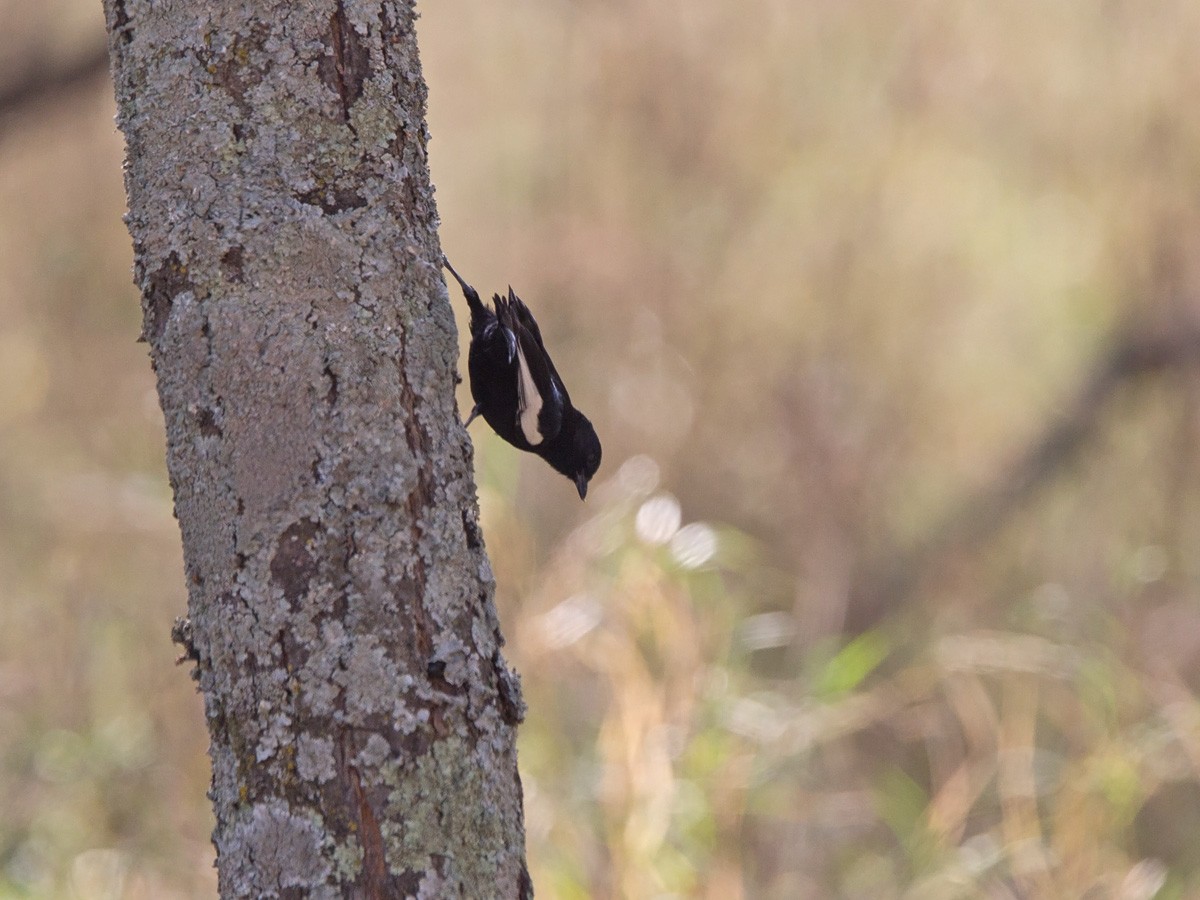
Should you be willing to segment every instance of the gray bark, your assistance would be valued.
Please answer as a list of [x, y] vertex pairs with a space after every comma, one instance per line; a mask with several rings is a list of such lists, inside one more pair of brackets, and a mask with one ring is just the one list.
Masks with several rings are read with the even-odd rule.
[[491, 574], [479, 533], [467, 438], [455, 408], [456, 330], [440, 270], [436, 215], [426, 161], [425, 97], [409, 2], [337, 0], [104, 0], [120, 124], [127, 142], [126, 184], [137, 281], [167, 432], [167, 454], [189, 585], [189, 617], [178, 626], [204, 697], [210, 734], [219, 883], [222, 897], [524, 897], [532, 893], [525, 867], [521, 795], [513, 740], [523, 709], [518, 683], [501, 656]]

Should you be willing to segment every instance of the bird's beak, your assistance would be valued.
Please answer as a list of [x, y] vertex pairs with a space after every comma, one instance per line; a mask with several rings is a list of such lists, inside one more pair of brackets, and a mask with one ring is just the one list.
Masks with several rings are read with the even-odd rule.
[[587, 499], [586, 497], [588, 486], [588, 477], [581, 473], [575, 476], [574, 480], [581, 500]]

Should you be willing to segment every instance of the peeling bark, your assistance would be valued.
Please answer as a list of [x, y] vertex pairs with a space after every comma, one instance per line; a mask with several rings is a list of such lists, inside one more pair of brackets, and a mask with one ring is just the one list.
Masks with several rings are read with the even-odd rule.
[[120, 124], [127, 141], [126, 188], [144, 322], [167, 428], [167, 454], [189, 585], [189, 616], [175, 630], [203, 694], [210, 733], [220, 890], [223, 897], [530, 897], [514, 740], [524, 708], [517, 679], [504, 661], [470, 472], [470, 448], [455, 407], [457, 336], [438, 262], [437, 219], [426, 162], [425, 93], [417, 55], [412, 2], [164, 2], [104, 0]]

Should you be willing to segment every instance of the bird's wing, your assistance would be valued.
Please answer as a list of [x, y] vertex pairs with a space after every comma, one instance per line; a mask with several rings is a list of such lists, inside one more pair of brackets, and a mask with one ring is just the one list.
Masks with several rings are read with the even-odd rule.
[[510, 285], [508, 292], [507, 304], [511, 310], [512, 317], [527, 329], [544, 355], [551, 378], [556, 390], [561, 397], [564, 405], [569, 405], [570, 399], [564, 383], [559, 375], [549, 354], [545, 349], [539, 326], [531, 312], [521, 299], [513, 292]]
[[535, 322], [532, 330], [521, 318], [515, 305], [498, 297], [501, 301], [497, 307], [500, 324], [513, 336], [517, 369], [517, 425], [525, 439], [532, 446], [538, 446], [556, 436], [561, 428], [564, 403], [564, 393], [556, 373], [538, 338]]
[[544, 350], [543, 340], [538, 324], [526, 305], [513, 291], [510, 285], [508, 291], [507, 304], [511, 307], [515, 319], [529, 330], [539, 346]]

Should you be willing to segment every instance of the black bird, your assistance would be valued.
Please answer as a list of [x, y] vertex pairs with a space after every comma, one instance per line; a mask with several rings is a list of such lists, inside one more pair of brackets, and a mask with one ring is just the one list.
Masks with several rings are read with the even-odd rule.
[[575, 483], [581, 499], [585, 499], [589, 482], [601, 463], [601, 444], [591, 422], [573, 406], [568, 393], [542, 341], [540, 330], [531, 312], [509, 286], [507, 297], [493, 295], [494, 311], [483, 304], [476, 290], [463, 280], [443, 256], [443, 264], [460, 284], [471, 313], [471, 339], [468, 361], [470, 386], [475, 405], [465, 424], [469, 425], [480, 414], [499, 436], [517, 448], [537, 454]]

